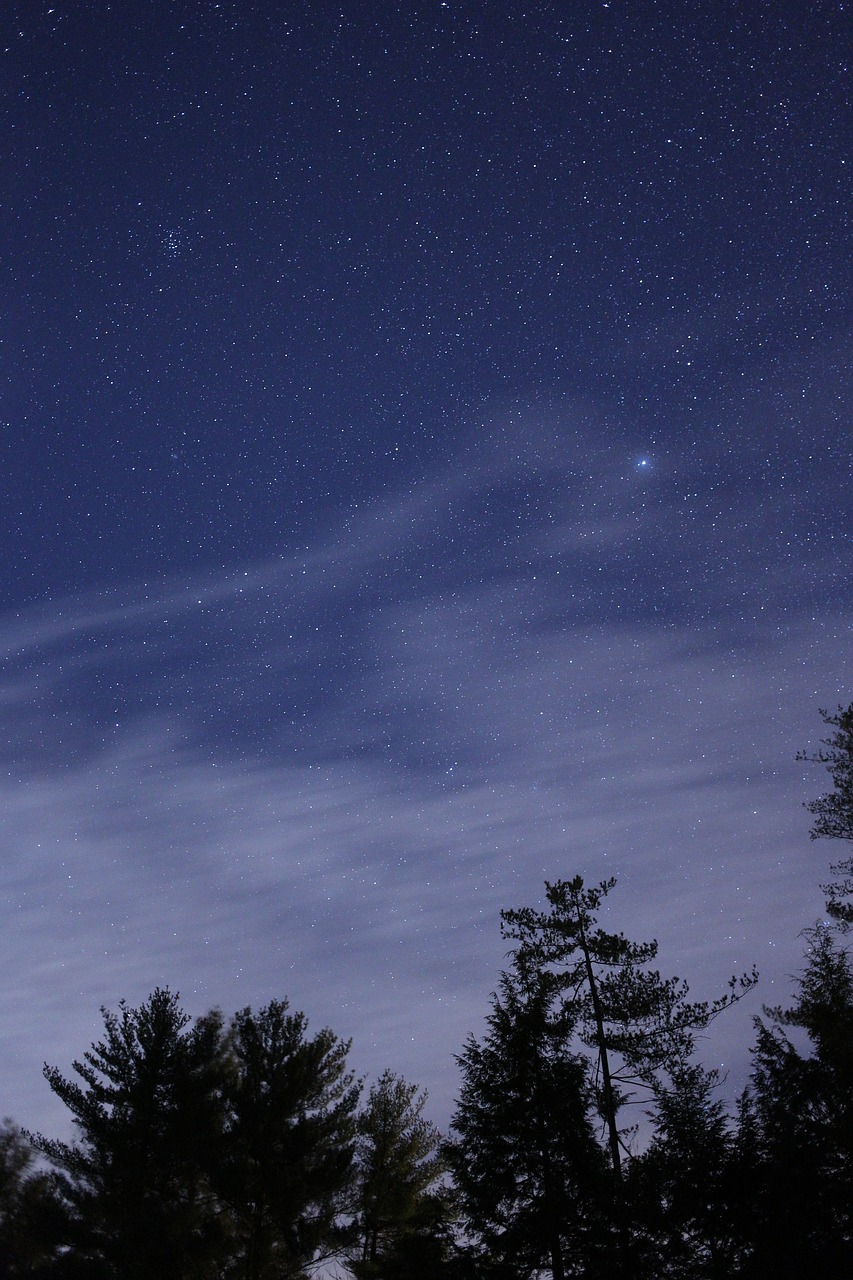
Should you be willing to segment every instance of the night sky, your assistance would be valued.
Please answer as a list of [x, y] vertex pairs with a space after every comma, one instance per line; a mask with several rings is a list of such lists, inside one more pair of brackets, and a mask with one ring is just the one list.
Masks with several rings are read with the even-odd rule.
[[688, 978], [696, 998], [718, 995], [732, 971], [760, 967], [761, 987], [703, 1046], [734, 1094], [746, 1077], [753, 1014], [785, 998], [835, 850], [809, 841], [803, 802], [826, 789], [823, 771], [794, 759], [823, 735], [818, 709], [853, 699], [851, 495], [851, 14], [841, 2], [409, 0], [397, 3], [6, 0], [0, 21], [0, 401], [1, 441], [0, 1113], [59, 1134], [67, 1122], [40, 1074], [44, 1059], [66, 1070], [100, 1031], [100, 1004], [140, 1003], [158, 983], [178, 990], [189, 1013], [260, 1005], [279, 995], [352, 1042], [351, 1065], [371, 1080], [387, 1066], [430, 1089], [432, 1118], [446, 1125], [459, 1077], [452, 1056], [482, 1021], [504, 957], [499, 909], [540, 902], [545, 878], [618, 876], [606, 921], [635, 939], [659, 938], [661, 969]]

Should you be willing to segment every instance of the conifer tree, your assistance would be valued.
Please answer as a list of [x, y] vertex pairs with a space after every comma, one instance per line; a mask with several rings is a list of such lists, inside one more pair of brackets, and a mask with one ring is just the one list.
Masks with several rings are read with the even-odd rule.
[[666, 979], [651, 966], [657, 955], [657, 942], [633, 943], [621, 933], [608, 933], [597, 925], [601, 904], [616, 884], [614, 878], [588, 889], [580, 876], [568, 881], [545, 882], [548, 911], [528, 907], [501, 912], [503, 935], [517, 943], [517, 954], [526, 969], [548, 975], [560, 994], [564, 1014], [576, 1025], [578, 1041], [589, 1051], [595, 1080], [597, 1107], [606, 1129], [614, 1189], [615, 1220], [620, 1244], [620, 1271], [625, 1277], [637, 1273], [638, 1259], [631, 1246], [623, 1167], [623, 1145], [618, 1118], [621, 1107], [639, 1093], [652, 1100], [665, 1081], [685, 1069], [695, 1048], [695, 1037], [720, 1013], [747, 993], [758, 979], [755, 972], [730, 980], [728, 993], [711, 1002], [690, 1002], [687, 983], [676, 977]]
[[[824, 741], [816, 754], [799, 753], [797, 759], [824, 765], [832, 778], [833, 789], [804, 806], [816, 818], [810, 831], [810, 839], [830, 839], [853, 841], [853, 702], [845, 709], [840, 705], [834, 714], [822, 709], [820, 713], [826, 725], [834, 730]], [[835, 880], [821, 886], [827, 897], [827, 912], [845, 930], [853, 925], [853, 854], [831, 865]]]
[[671, 1079], [655, 1091], [655, 1129], [649, 1148], [630, 1164], [629, 1173], [629, 1197], [633, 1210], [633, 1222], [649, 1271], [660, 1280], [725, 1280], [737, 1274], [744, 1248], [738, 1229], [742, 1183], [736, 1134], [731, 1127], [723, 1101], [717, 1095], [719, 1074], [691, 1061], [674, 1072]]
[[411, 1265], [405, 1261], [426, 1249], [440, 1262], [441, 1242], [435, 1233], [441, 1222], [442, 1194], [437, 1185], [445, 1167], [440, 1153], [441, 1135], [434, 1125], [422, 1116], [427, 1095], [387, 1069], [371, 1089], [356, 1124], [356, 1200], [358, 1243], [348, 1263], [357, 1280], [401, 1276]]
[[138, 1010], [121, 1003], [118, 1015], [104, 1010], [105, 1036], [72, 1065], [77, 1079], [65, 1077], [54, 1067], [44, 1069], [50, 1086], [73, 1114], [79, 1135], [76, 1143], [57, 1142], [38, 1136], [35, 1143], [56, 1167], [68, 1224], [61, 1245], [62, 1274], [92, 1280], [194, 1280], [302, 1280], [312, 1265], [343, 1250], [341, 1218], [349, 1206], [358, 1087], [346, 1067], [347, 1046], [326, 1030], [310, 1039], [304, 1014], [288, 1014], [286, 1002], [274, 1001], [256, 1014], [247, 1008], [236, 1015], [226, 1033], [221, 1015], [214, 1011], [192, 1024], [171, 991], [158, 989]]
[[[790, 1009], [765, 1009], [766, 1020], [756, 1019], [757, 1042], [755, 1047], [751, 1097], [757, 1152], [754, 1205], [753, 1260], [746, 1274], [760, 1280], [766, 1275], [792, 1280], [815, 1270], [830, 1276], [853, 1274], [853, 963], [831, 927], [823, 925], [806, 932], [808, 944], [804, 971], [796, 983], [796, 1000]], [[803, 1053], [786, 1031], [796, 1027], [808, 1037], [808, 1051]]]
[[174, 994], [159, 988], [138, 1010], [121, 1003], [118, 1015], [103, 1009], [105, 1036], [72, 1065], [78, 1080], [65, 1078], [55, 1066], [44, 1069], [51, 1088], [71, 1111], [80, 1137], [73, 1144], [36, 1137], [34, 1142], [60, 1172], [59, 1181], [69, 1212], [68, 1250], [96, 1276], [128, 1280], [179, 1280], [206, 1275], [219, 1243], [217, 1215], [198, 1156], [209, 1144], [218, 1123], [216, 1090], [219, 1079], [217, 1068], [221, 1047], [221, 1021], [214, 1014], [191, 1027]]
[[593, 1093], [586, 1061], [570, 1048], [575, 1025], [557, 1003], [557, 992], [549, 974], [527, 966], [517, 956], [511, 970], [503, 974], [487, 1020], [488, 1031], [481, 1042], [471, 1035], [458, 1059], [462, 1072], [462, 1087], [451, 1127], [457, 1138], [448, 1151], [467, 1229], [480, 1243], [487, 1274], [527, 1278], [547, 1268], [555, 1280], [575, 1275], [611, 1275], [612, 1245], [607, 1228], [610, 1187], [605, 1158], [597, 1142], [592, 1121]]
[[304, 1276], [311, 1265], [340, 1253], [347, 1241], [339, 1222], [349, 1203], [353, 1177], [354, 1117], [360, 1091], [345, 1063], [350, 1046], [325, 1028], [310, 1038], [304, 1013], [289, 1013], [287, 1001], [273, 1001], [256, 1013], [247, 1007], [233, 1018], [228, 1039], [227, 1071], [223, 1092], [224, 1119], [219, 1154], [210, 1171], [210, 1183], [227, 1218], [231, 1234], [232, 1263], [225, 1273], [240, 1280], [290, 1280]]

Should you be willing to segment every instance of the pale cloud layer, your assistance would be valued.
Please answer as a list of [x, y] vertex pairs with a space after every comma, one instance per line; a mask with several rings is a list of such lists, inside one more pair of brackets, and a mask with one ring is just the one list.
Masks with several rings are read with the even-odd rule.
[[[498, 910], [539, 899], [544, 878], [619, 876], [610, 919], [633, 937], [659, 936], [662, 968], [689, 977], [699, 995], [715, 995], [732, 971], [760, 965], [764, 1000], [784, 1001], [786, 976], [798, 967], [798, 930], [815, 918], [830, 852], [810, 846], [801, 802], [824, 785], [793, 756], [821, 734], [817, 708], [849, 696], [849, 619], [823, 601], [838, 565], [825, 547], [792, 553], [789, 580], [758, 569], [785, 516], [760, 498], [726, 514], [723, 481], [713, 502], [663, 457], [641, 478], [635, 453], [614, 436], [611, 463], [586, 472], [575, 436], [546, 421], [514, 435], [505, 422], [428, 483], [348, 513], [315, 545], [272, 562], [42, 606], [0, 621], [0, 644], [8, 662], [0, 693], [8, 730], [0, 799], [4, 857], [0, 1077], [3, 1110], [34, 1127], [64, 1123], [39, 1075], [43, 1059], [67, 1067], [99, 1030], [98, 1005], [142, 1001], [156, 983], [177, 987], [193, 1014], [217, 1003], [227, 1011], [285, 994], [312, 1019], [354, 1039], [353, 1066], [374, 1075], [387, 1065], [430, 1088], [435, 1117], [445, 1124], [457, 1078], [451, 1056], [481, 1021], [503, 957]], [[741, 1082], [757, 999], [716, 1031], [707, 1051]], [[660, 606], [644, 608], [638, 560], [660, 564]], [[684, 520], [683, 558], [658, 546], [662, 523]], [[465, 557], [453, 538], [465, 523]]]

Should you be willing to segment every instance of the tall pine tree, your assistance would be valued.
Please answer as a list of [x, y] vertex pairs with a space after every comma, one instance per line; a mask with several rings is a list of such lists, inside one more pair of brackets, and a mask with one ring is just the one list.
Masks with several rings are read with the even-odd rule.
[[[831, 927], [824, 925], [807, 931], [808, 946], [804, 971], [796, 982], [796, 998], [791, 1008], [766, 1010], [766, 1020], [757, 1019], [751, 1103], [755, 1142], [753, 1261], [746, 1274], [761, 1280], [766, 1275], [792, 1280], [815, 1270], [833, 1276], [853, 1274], [853, 963]], [[796, 1045], [788, 1027], [799, 1033], [801, 1043]]]
[[210, 1195], [200, 1154], [212, 1143], [219, 1123], [217, 1090], [220, 1083], [221, 1023], [215, 1014], [193, 1026], [169, 989], [159, 989], [137, 1010], [121, 1004], [117, 1015], [104, 1009], [105, 1036], [72, 1065], [77, 1079], [64, 1077], [56, 1067], [45, 1067], [47, 1082], [73, 1115], [79, 1139], [71, 1144], [37, 1136], [34, 1142], [60, 1172], [59, 1181], [69, 1212], [68, 1252], [85, 1264], [92, 1276], [120, 1280], [178, 1280], [206, 1276], [220, 1245], [218, 1213]]
[[441, 1268], [447, 1240], [442, 1233], [447, 1195], [438, 1185], [445, 1168], [440, 1152], [441, 1134], [423, 1115], [427, 1095], [390, 1071], [385, 1071], [371, 1088], [356, 1123], [356, 1222], [358, 1233], [357, 1246], [350, 1256], [349, 1266], [357, 1280], [399, 1280], [411, 1274], [417, 1261], [418, 1274], [428, 1274], [422, 1264], [428, 1260], [434, 1271]]
[[550, 975], [516, 959], [512, 969], [503, 974], [487, 1020], [488, 1032], [480, 1042], [471, 1035], [458, 1059], [463, 1081], [451, 1127], [457, 1137], [449, 1153], [467, 1229], [481, 1243], [483, 1256], [500, 1275], [528, 1278], [547, 1268], [555, 1280], [575, 1275], [611, 1275], [613, 1243], [607, 1228], [610, 1187], [605, 1158], [596, 1138], [592, 1118], [594, 1094], [586, 1060], [571, 1049], [574, 1022], [559, 1006], [558, 991]]
[[596, 1106], [607, 1131], [613, 1189], [615, 1223], [620, 1244], [619, 1270], [624, 1277], [638, 1274], [639, 1257], [631, 1242], [618, 1112], [631, 1095], [643, 1094], [652, 1101], [666, 1081], [685, 1069], [694, 1050], [696, 1035], [726, 1008], [746, 994], [758, 980], [756, 972], [730, 980], [728, 993], [711, 1002], [689, 1001], [687, 983], [676, 977], [665, 979], [652, 965], [658, 950], [656, 942], [633, 943], [624, 934], [607, 932], [598, 925], [598, 912], [616, 882], [612, 879], [588, 889], [580, 876], [568, 881], [546, 882], [547, 911], [528, 907], [501, 912], [504, 935], [517, 943], [517, 956], [526, 971], [537, 972], [558, 991], [563, 1015], [576, 1029], [578, 1043], [587, 1049], [596, 1084]]
[[350, 1200], [353, 1174], [354, 1114], [360, 1091], [345, 1063], [350, 1046], [325, 1029], [310, 1038], [304, 1013], [289, 1013], [287, 1001], [273, 1001], [256, 1013], [247, 1008], [237, 1014], [231, 1024], [222, 1099], [224, 1114], [218, 1154], [209, 1168], [209, 1181], [229, 1225], [232, 1263], [224, 1274], [239, 1280], [294, 1280], [305, 1275], [312, 1264], [340, 1253], [347, 1240], [339, 1224]]

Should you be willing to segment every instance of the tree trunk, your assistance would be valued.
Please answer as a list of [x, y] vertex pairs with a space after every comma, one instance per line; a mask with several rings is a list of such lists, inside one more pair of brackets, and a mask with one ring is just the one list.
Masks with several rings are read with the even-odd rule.
[[603, 1013], [597, 983], [584, 927], [580, 904], [576, 902], [580, 947], [583, 954], [595, 1019], [599, 1058], [601, 1066], [605, 1117], [608, 1133], [613, 1172], [615, 1199], [615, 1213], [620, 1259], [620, 1273], [627, 1280], [632, 1274], [623, 1174], [616, 1116], [616, 1110], [606, 1042]]

